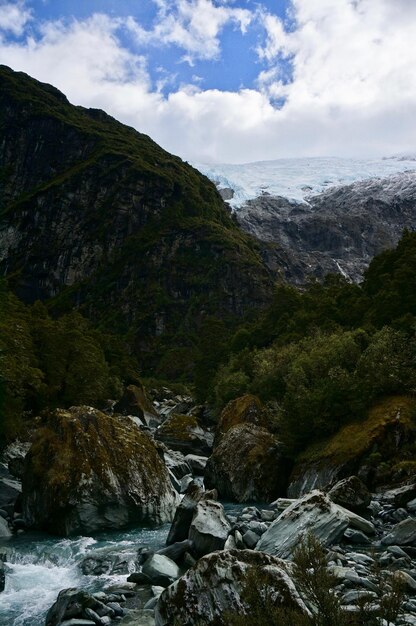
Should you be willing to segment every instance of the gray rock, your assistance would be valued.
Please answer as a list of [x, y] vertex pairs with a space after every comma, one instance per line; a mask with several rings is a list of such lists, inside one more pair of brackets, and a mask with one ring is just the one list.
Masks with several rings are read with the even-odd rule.
[[416, 580], [406, 572], [404, 571], [400, 570], [395, 572], [394, 577], [401, 581], [404, 584], [408, 591], [412, 592], [416, 592]]
[[359, 545], [369, 545], [372, 543], [367, 536], [361, 531], [356, 530], [347, 528], [344, 534], [345, 540], [351, 543]]
[[416, 541], [416, 519], [409, 518], [400, 522], [393, 527], [390, 532], [381, 539], [381, 543], [384, 545], [415, 545]]
[[250, 549], [254, 549], [256, 546], [258, 542], [260, 537], [254, 531], [250, 530], [248, 530], [243, 536], [243, 541], [246, 546]]
[[190, 467], [193, 473], [197, 475], [203, 475], [208, 460], [207, 456], [198, 455], [194, 454], [187, 454], [185, 458], [186, 462]]
[[128, 576], [127, 581], [128, 582], [134, 583], [140, 585], [151, 585], [152, 582], [150, 577], [144, 573], [142, 572], [133, 572]]
[[205, 623], [220, 626], [227, 626], [224, 614], [228, 611], [236, 611], [240, 614], [250, 614], [250, 609], [240, 597], [250, 573], [255, 572], [257, 576], [266, 575], [269, 582], [269, 595], [275, 605], [293, 608], [301, 613], [308, 615], [309, 611], [300, 597], [281, 560], [265, 554], [248, 550], [238, 551], [233, 550], [215, 552], [202, 558], [180, 579], [164, 591], [160, 597], [155, 610], [156, 626], [171, 626], [172, 623], [185, 624]]
[[121, 626], [155, 626], [154, 612], [153, 610], [135, 609], [137, 610], [132, 610], [120, 621], [117, 623]]
[[70, 618], [72, 619], [62, 621], [59, 626], [95, 626], [95, 622], [89, 619], [79, 618]]
[[176, 451], [165, 448], [163, 454], [166, 466], [174, 475], [179, 481], [186, 475], [190, 474], [191, 469], [187, 462], [186, 463], [185, 457], [180, 451]]
[[288, 558], [302, 539], [308, 532], [312, 532], [324, 546], [330, 546], [337, 542], [343, 535], [349, 524], [349, 518], [339, 506], [335, 505], [327, 495], [320, 491], [315, 490], [293, 503], [281, 513], [259, 540], [256, 550], [268, 553], [283, 558]]
[[153, 584], [165, 586], [180, 577], [180, 571], [176, 563], [164, 555], [158, 554], [153, 554], [144, 564], [142, 568], [142, 573], [149, 577]]
[[[76, 617], [80, 615], [83, 607], [95, 607], [96, 600], [86, 592], [75, 588], [70, 588], [61, 591], [58, 595], [57, 599], [47, 613], [45, 621], [45, 626], [59, 626], [65, 617]], [[90, 623], [94, 624], [94, 622], [87, 620]]]
[[157, 551], [157, 554], [163, 555], [167, 557], [176, 563], [180, 562], [183, 558], [186, 552], [191, 552], [194, 546], [192, 541], [188, 539], [181, 542], [177, 542]]
[[205, 500], [199, 502], [190, 526], [189, 537], [194, 543], [195, 552], [200, 556], [207, 554], [216, 550], [222, 550], [224, 546], [231, 529], [231, 525], [225, 515], [223, 506], [218, 502], [211, 500]]
[[202, 488], [198, 485], [191, 482], [181, 502], [177, 508], [175, 514], [166, 542], [169, 545], [186, 540], [188, 537], [191, 523], [198, 504], [204, 493]]

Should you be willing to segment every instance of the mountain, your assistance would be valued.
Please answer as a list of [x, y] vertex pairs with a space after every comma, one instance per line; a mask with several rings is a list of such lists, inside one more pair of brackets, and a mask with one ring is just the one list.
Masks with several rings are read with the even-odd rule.
[[0, 70], [0, 275], [5, 275], [16, 294], [28, 304], [40, 298], [56, 313], [76, 307], [106, 330], [128, 333], [132, 347], [146, 356], [149, 369], [166, 347], [191, 346], [206, 318], [236, 320], [251, 310], [264, 307], [269, 300], [271, 281], [255, 240], [241, 231], [212, 183], [188, 164], [166, 152], [148, 137], [120, 123], [102, 111], [74, 106], [55, 88], [1, 65]]
[[[303, 283], [309, 277], [322, 278], [329, 272], [340, 273], [356, 282], [360, 281], [367, 266], [375, 255], [396, 245], [404, 228], [416, 229], [416, 164], [409, 155], [379, 160], [323, 159], [293, 159], [236, 166], [201, 167], [217, 185], [234, 209], [238, 221], [242, 228], [264, 242], [264, 255], [273, 270], [283, 272], [283, 276], [292, 283]], [[273, 251], [273, 244], [277, 245], [277, 251]]]

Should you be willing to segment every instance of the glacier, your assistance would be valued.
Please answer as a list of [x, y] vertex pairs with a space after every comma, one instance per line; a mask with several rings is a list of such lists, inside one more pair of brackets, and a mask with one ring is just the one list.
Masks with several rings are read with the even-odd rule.
[[271, 161], [263, 161], [244, 164], [215, 164], [193, 163], [191, 164], [213, 181], [219, 189], [229, 188], [235, 191], [232, 199], [226, 201], [236, 210], [250, 200], [266, 194], [283, 197], [294, 203], [308, 203], [308, 198], [332, 188], [370, 179], [383, 179], [402, 172], [416, 171], [416, 159], [414, 153], [376, 159], [325, 157], [279, 159]]

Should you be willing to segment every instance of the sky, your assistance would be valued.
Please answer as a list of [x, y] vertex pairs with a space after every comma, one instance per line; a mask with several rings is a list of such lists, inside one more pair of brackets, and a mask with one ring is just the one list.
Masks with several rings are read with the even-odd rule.
[[59, 88], [73, 104], [103, 109], [118, 119], [147, 134], [166, 149], [191, 162], [237, 163], [305, 156], [379, 157], [416, 151], [416, 0], [0, 0], [0, 62]]

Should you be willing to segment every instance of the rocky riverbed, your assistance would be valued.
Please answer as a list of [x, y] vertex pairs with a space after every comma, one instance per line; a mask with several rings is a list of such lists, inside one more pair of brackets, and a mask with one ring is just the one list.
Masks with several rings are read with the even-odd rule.
[[[226, 506], [218, 498], [214, 472], [210, 470], [210, 488], [204, 488], [204, 473], [211, 450], [221, 450], [227, 435], [243, 427], [257, 442], [264, 427], [259, 404], [249, 396], [238, 403], [238, 412], [225, 411], [215, 432], [204, 407], [193, 407], [192, 399], [167, 392], [151, 406], [131, 389], [113, 417], [84, 406], [54, 415], [59, 431], [51, 421], [45, 421], [31, 444], [13, 444], [3, 455], [0, 480], [0, 529], [2, 536], [0, 579], [0, 622], [6, 626], [158, 626], [211, 624], [226, 626], [228, 613], [251, 614], [244, 592], [254, 573], [258, 578], [267, 575], [268, 594], [276, 606], [288, 607], [307, 618], [317, 609], [297, 583], [292, 561], [295, 550], [311, 533], [325, 550], [328, 570], [334, 579], [333, 592], [348, 615], [360, 612], [364, 602], [369, 610], [379, 615], [390, 593], [400, 585], [400, 606], [392, 624], [416, 624], [416, 485], [412, 483], [371, 493], [359, 478], [352, 476], [294, 498]], [[46, 502], [60, 523], [55, 526], [62, 539], [39, 533], [55, 529], [33, 513], [42, 508], [38, 497], [34, 508], [24, 490], [34, 483], [42, 497], [47, 487], [27, 479], [28, 468], [39, 468], [46, 436], [51, 450], [66, 431], [68, 421], [76, 434], [77, 452], [87, 449], [85, 457], [77, 456], [64, 436], [67, 454], [82, 463], [83, 470], [71, 493], [79, 496]], [[136, 463], [117, 473], [119, 457], [110, 455], [112, 440], [125, 452], [132, 445]], [[262, 486], [260, 473], [248, 491], [243, 477], [239, 477], [235, 498], [248, 493], [270, 493]], [[163, 487], [163, 505], [146, 483], [152, 476], [148, 455], [155, 459], [157, 470], [154, 480]], [[217, 462], [218, 487], [223, 490], [232, 468]], [[110, 481], [98, 471], [93, 459], [103, 459], [110, 469]], [[56, 482], [56, 458], [50, 457], [45, 475]], [[142, 454], [145, 474], [137, 479]], [[132, 489], [127, 489], [122, 479], [131, 480]], [[94, 443], [101, 448], [98, 456], [94, 451]], [[245, 458], [242, 467], [251, 467]], [[280, 447], [272, 442], [280, 457]], [[23, 497], [19, 492], [23, 478]], [[282, 492], [278, 480], [275, 489]]]

